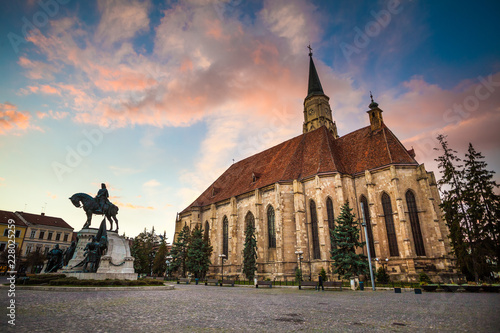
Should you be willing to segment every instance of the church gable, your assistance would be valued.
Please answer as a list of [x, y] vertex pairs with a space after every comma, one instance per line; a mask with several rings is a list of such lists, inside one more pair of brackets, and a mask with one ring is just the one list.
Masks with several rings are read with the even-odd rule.
[[381, 129], [372, 133], [370, 126], [358, 130], [341, 137], [333, 142], [336, 147], [336, 153], [341, 161], [342, 168], [340, 172], [353, 175], [384, 166], [392, 164], [404, 164], [419, 165], [392, 132], [383, 124]]

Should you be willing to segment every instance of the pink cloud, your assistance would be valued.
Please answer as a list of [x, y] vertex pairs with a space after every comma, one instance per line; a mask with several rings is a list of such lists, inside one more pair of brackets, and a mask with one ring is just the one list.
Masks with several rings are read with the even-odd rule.
[[69, 114], [68, 112], [64, 112], [58, 111], [49, 110], [49, 112], [41, 112], [39, 111], [36, 113], [38, 118], [41, 119], [45, 119], [43, 118], [49, 117], [53, 119], [58, 120], [66, 118]]
[[148, 9], [150, 6], [150, 1], [122, 0], [101, 0], [97, 3], [102, 16], [96, 34], [96, 39], [100, 42], [107, 44], [112, 44], [115, 42], [126, 40], [134, 36], [139, 32], [147, 29], [149, 25]]
[[20, 130], [27, 130], [30, 126], [30, 114], [26, 112], [18, 111], [16, 106], [10, 103], [6, 102], [7, 103], [0, 103], [0, 135], [15, 134]]
[[56, 88], [49, 85], [43, 85], [41, 86], [40, 87], [40, 92], [47, 94], [55, 94], [60, 95], [60, 91]]
[[33, 61], [24, 56], [20, 56], [18, 63], [19, 65], [26, 69], [26, 76], [30, 79], [35, 80], [39, 80], [44, 79], [53, 80], [55, 75], [52, 75], [60, 70], [55, 65], [45, 63], [41, 61]]
[[[426, 164], [428, 170], [438, 171], [437, 164], [434, 160], [439, 154], [434, 148], [438, 148], [439, 144], [436, 138], [438, 134], [448, 135], [449, 146], [458, 151], [462, 159], [470, 142], [485, 155], [491, 170], [500, 170], [500, 157], [497, 144], [500, 140], [500, 93], [500, 72], [484, 77], [464, 80], [451, 89], [444, 89], [436, 85], [427, 83], [421, 78], [415, 78], [402, 85], [403, 94], [395, 90], [376, 98], [384, 112], [384, 121], [402, 141], [406, 147], [415, 149], [417, 161]], [[500, 180], [499, 175], [495, 176]]]
[[138, 210], [153, 210], [156, 208], [152, 206], [146, 206], [136, 205], [129, 203], [124, 203], [114, 200], [116, 201], [113, 201], [114, 204], [121, 208], [124, 208]]
[[[147, 18], [148, 2], [128, 1], [117, 11], [118, 1], [102, 2], [98, 4], [102, 17], [95, 35], [90, 35], [82, 28], [83, 23], [74, 18], [52, 19], [50, 28], [46, 33], [33, 35], [29, 39], [48, 60], [47, 64], [64, 64], [76, 72], [73, 78], [51, 84], [33, 85], [20, 91], [25, 94], [31, 92], [62, 95], [62, 107], [70, 107], [76, 112], [74, 119], [82, 122], [121, 126], [137, 124], [149, 124], [157, 126], [186, 126], [211, 115], [229, 103], [241, 108], [254, 103], [253, 112], [263, 112], [276, 104], [288, 105], [286, 101], [292, 92], [305, 91], [305, 76], [290, 72], [301, 60], [304, 65], [304, 53], [285, 59], [284, 54], [289, 54], [300, 36], [297, 31], [287, 34], [284, 30], [295, 19], [301, 22], [311, 16], [315, 8], [301, 1], [287, 3], [285, 11], [271, 2], [267, 2], [255, 25], [245, 25], [238, 20], [238, 16], [221, 16], [217, 10], [220, 6], [207, 4], [203, 2], [181, 2], [165, 12], [156, 32], [154, 55], [148, 58], [136, 53], [128, 40], [150, 25]], [[315, 20], [305, 26], [301, 25], [310, 37], [319, 30]], [[34, 62], [26, 56], [18, 60], [23, 66], [32, 67]], [[276, 94], [278, 87], [283, 87], [288, 92]], [[111, 43], [106, 47], [100, 47], [104, 39]], [[76, 40], [87, 40], [84, 47]], [[110, 45], [115, 41], [122, 41], [119, 46]], [[75, 79], [80, 77], [91, 79], [86, 81]], [[278, 19], [288, 22], [281, 26]], [[262, 34], [264, 25], [269, 30]], [[135, 16], [128, 15], [135, 11]]]
[[226, 40], [230, 37], [223, 34], [222, 26], [220, 20], [207, 20], [207, 23], [206, 21], [207, 26], [206, 35], [213, 38], [217, 40], [226, 39]]

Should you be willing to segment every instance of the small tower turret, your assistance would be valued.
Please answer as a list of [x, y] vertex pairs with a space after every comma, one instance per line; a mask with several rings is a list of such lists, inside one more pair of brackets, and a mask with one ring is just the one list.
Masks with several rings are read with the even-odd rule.
[[373, 100], [373, 97], [371, 91], [370, 92], [371, 103], [369, 105], [370, 110], [366, 112], [370, 115], [369, 116], [371, 129], [372, 132], [377, 130], [381, 128], [383, 123], [382, 111], [379, 107], [377, 103]]

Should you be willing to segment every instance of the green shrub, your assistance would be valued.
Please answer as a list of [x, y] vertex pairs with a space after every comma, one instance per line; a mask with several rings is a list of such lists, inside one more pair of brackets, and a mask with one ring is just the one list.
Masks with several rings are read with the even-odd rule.
[[[107, 280], [79, 280], [75, 277], [67, 277], [64, 275], [59, 275], [59, 279], [49, 279], [45, 277], [40, 279], [34, 277], [26, 280], [26, 284], [37, 285], [44, 284], [48, 284], [52, 286], [162, 286], [164, 285], [162, 280], [145, 279], [132, 281], [130, 280], [106, 279]], [[21, 280], [18, 282], [22, 284]]]
[[295, 274], [295, 281], [298, 282], [302, 281], [302, 271], [300, 269], [296, 269]]
[[112, 280], [110, 284], [116, 286], [121, 286], [128, 285], [128, 281], [115, 279], [116, 280]]
[[62, 274], [39, 274], [31, 276], [30, 275], [29, 279], [16, 279], [16, 284], [25, 285], [37, 285], [46, 284], [50, 283], [50, 281], [61, 279], [66, 277], [66, 275]]
[[322, 278], [323, 281], [327, 281], [327, 275], [325, 270], [322, 266], [320, 273], [319, 274]]
[[149, 280], [148, 283], [148, 285], [153, 286], [162, 286], [164, 285], [163, 281], [159, 280]]
[[390, 277], [387, 273], [384, 267], [379, 267], [378, 271], [377, 269], [376, 278], [378, 283], [384, 284], [388, 284], [390, 280]]
[[52, 286], [68, 285], [72, 285], [78, 282], [78, 279], [75, 277], [66, 277], [68, 278], [63, 278], [56, 280], [52, 280], [48, 283]]
[[433, 282], [431, 280], [427, 274], [423, 272], [422, 271], [419, 275], [419, 282], [424, 283], [429, 283]]

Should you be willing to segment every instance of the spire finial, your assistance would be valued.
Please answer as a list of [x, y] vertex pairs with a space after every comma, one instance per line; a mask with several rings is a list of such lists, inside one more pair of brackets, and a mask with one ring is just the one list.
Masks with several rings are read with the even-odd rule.
[[309, 56], [312, 57], [313, 53], [312, 54], [312, 49], [310, 45], [310, 43], [307, 47], [309, 50]]
[[372, 93], [370, 90], [370, 94], [371, 102], [369, 106], [370, 109], [376, 108], [378, 107], [378, 103], [374, 102]]

